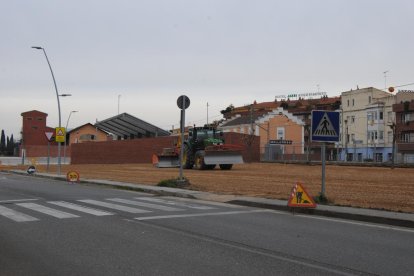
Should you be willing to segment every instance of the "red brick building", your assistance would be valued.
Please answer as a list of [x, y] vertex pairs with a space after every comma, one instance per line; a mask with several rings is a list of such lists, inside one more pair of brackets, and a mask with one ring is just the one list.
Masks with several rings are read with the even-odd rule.
[[[55, 132], [54, 128], [46, 126], [46, 123], [48, 114], [35, 110], [30, 111], [21, 113], [22, 119], [22, 137], [20, 149], [20, 156], [23, 148], [27, 157], [47, 156], [47, 147], [48, 141], [45, 133], [50, 132], [54, 133]], [[52, 155], [57, 149], [57, 143], [52, 142], [50, 147]]]
[[400, 103], [394, 104], [392, 108], [395, 113], [395, 130], [397, 149], [398, 153], [400, 157], [404, 163], [414, 163], [414, 100], [409, 101], [401, 101]]

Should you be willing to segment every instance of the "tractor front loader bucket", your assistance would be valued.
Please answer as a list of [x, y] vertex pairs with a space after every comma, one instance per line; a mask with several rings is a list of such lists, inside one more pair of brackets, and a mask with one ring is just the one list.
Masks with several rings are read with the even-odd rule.
[[153, 165], [159, 168], [171, 168], [178, 167], [180, 166], [179, 161], [179, 155], [172, 150], [168, 148], [169, 149], [164, 149], [162, 154], [154, 155], [156, 154], [153, 155], [152, 160]]

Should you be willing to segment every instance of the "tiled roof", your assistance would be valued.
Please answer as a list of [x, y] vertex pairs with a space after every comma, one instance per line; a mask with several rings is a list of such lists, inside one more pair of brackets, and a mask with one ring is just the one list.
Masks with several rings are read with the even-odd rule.
[[253, 120], [254, 123], [260, 116], [259, 115], [255, 115], [253, 116], [240, 116], [233, 119], [228, 120], [226, 123], [226, 121], [220, 126], [222, 127], [237, 126], [246, 124], [250, 124]]

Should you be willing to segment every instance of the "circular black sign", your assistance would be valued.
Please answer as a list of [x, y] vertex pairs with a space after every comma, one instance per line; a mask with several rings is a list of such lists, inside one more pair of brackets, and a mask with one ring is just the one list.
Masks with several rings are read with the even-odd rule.
[[36, 171], [35, 166], [29, 166], [27, 170], [27, 173], [30, 174], [34, 174]]
[[187, 109], [190, 105], [190, 100], [187, 96], [183, 95], [179, 97], [178, 96], [177, 102], [177, 106], [181, 109]]

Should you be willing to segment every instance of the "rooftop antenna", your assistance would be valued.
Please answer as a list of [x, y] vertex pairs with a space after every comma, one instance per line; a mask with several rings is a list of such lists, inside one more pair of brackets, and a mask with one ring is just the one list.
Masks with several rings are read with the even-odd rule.
[[386, 74], [390, 71], [388, 70], [387, 70], [383, 72], [384, 76], [384, 80], [385, 88], [383, 89], [387, 89], [387, 75]]

